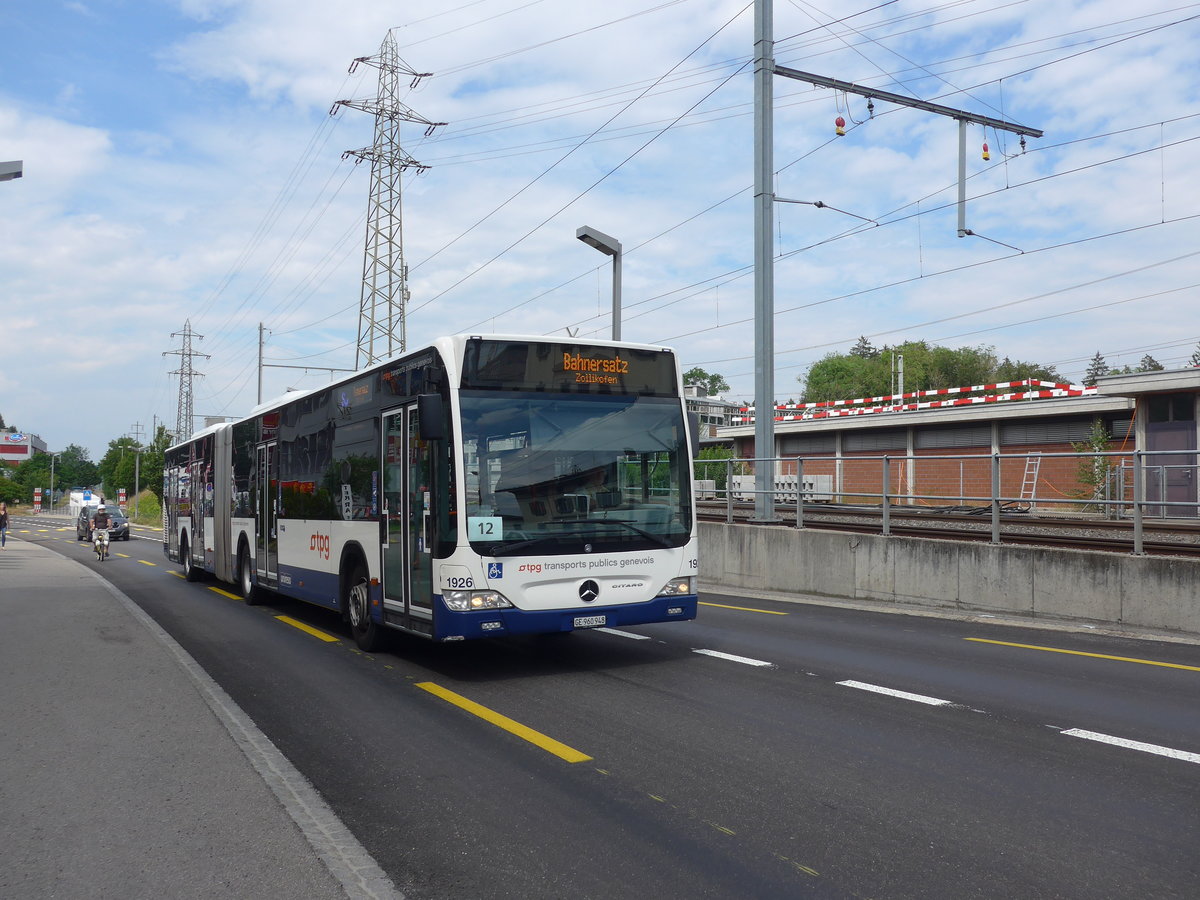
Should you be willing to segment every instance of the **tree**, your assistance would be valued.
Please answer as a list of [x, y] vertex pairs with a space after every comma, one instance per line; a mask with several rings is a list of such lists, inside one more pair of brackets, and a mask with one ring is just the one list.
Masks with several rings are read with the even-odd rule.
[[731, 388], [723, 376], [718, 373], [710, 373], [699, 367], [694, 367], [683, 374], [684, 385], [698, 385], [704, 387], [708, 395], [717, 395]]
[[1198, 342], [1197, 347], [1194, 351], [1189, 361], [1189, 364], [1194, 367], [1200, 367], [1200, 342]]
[[1081, 488], [1071, 492], [1077, 499], [1100, 500], [1104, 498], [1110, 474], [1114, 468], [1113, 457], [1100, 455], [1110, 450], [1112, 438], [1100, 418], [1095, 418], [1090, 431], [1084, 442], [1072, 443], [1073, 450], [1080, 454], [1098, 454], [1080, 458], [1078, 466], [1078, 480]]
[[0, 501], [8, 503], [15, 503], [25, 499], [23, 484], [16, 476], [16, 472], [5, 465], [0, 468]]
[[95, 464], [91, 461], [87, 450], [75, 444], [71, 444], [58, 454], [56, 466], [56, 484], [61, 484], [64, 490], [74, 486], [87, 487], [95, 486], [100, 480], [99, 473]]
[[[21, 462], [12, 473], [10, 478], [4, 485], [3, 491], [7, 494], [6, 501], [27, 503], [32, 501], [34, 488], [40, 487], [49, 491], [50, 483], [51, 456], [39, 453]], [[63, 483], [57, 479], [56, 469], [56, 488]]]
[[[706, 447], [701, 450], [696, 462], [696, 478], [700, 480], [712, 480], [718, 497], [724, 496], [730, 467], [726, 461], [735, 457], [733, 452], [730, 448], [716, 447]], [[747, 467], [745, 463], [735, 462], [732, 467], [733, 475], [747, 474]]]
[[984, 346], [952, 348], [928, 344], [924, 341], [912, 341], [893, 347], [886, 346], [873, 357], [857, 351], [864, 348], [865, 338], [860, 338], [859, 344], [848, 354], [829, 353], [815, 364], [800, 378], [805, 384], [804, 401], [810, 402], [884, 395], [891, 393], [893, 359], [903, 355], [904, 381], [899, 392], [926, 389], [947, 388], [1032, 378], [1055, 381], [1060, 377], [1053, 367], [1008, 359], [998, 363], [993, 346]]
[[992, 379], [997, 382], [1005, 382], [1032, 379], [1057, 382], [1061, 377], [1054, 366], [1043, 366], [1035, 363], [1018, 360], [1014, 361], [1006, 357], [997, 366]]
[[860, 357], [867, 359], [874, 359], [880, 357], [880, 351], [872, 345], [869, 339], [865, 336], [860, 336], [853, 348], [849, 352], [850, 355]]
[[131, 437], [123, 436], [111, 441], [105, 455], [97, 466], [99, 474], [103, 482], [106, 499], [116, 499], [120, 489], [124, 488], [128, 498], [135, 494], [135, 477], [138, 467], [136, 441]]
[[171, 436], [164, 425], [159, 425], [149, 444], [143, 449], [141, 461], [141, 486], [152, 491], [161, 503], [162, 499], [164, 460], [165, 450], [172, 445]]
[[805, 383], [803, 402], [819, 402], [828, 400], [852, 398], [886, 393], [888, 385], [888, 372], [885, 364], [879, 359], [873, 360], [862, 357], [830, 353], [812, 365], [800, 379]]
[[1090, 387], [1095, 386], [1099, 377], [1110, 374], [1110, 370], [1101, 353], [1098, 351], [1090, 362], [1083, 381], [1084, 385]]
[[1164, 366], [1154, 359], [1150, 354], [1146, 354], [1141, 360], [1138, 367], [1135, 371], [1140, 372], [1160, 371], [1164, 370]]

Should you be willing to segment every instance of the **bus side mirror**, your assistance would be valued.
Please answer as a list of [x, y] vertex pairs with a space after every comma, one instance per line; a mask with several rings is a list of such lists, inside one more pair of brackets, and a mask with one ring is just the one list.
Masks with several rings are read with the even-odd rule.
[[699, 433], [700, 423], [699, 414], [693, 411], [688, 411], [688, 423], [690, 436], [691, 454], [693, 460], [699, 456]]
[[444, 403], [440, 394], [422, 394], [417, 397], [418, 426], [421, 439], [426, 441], [441, 440], [446, 437]]

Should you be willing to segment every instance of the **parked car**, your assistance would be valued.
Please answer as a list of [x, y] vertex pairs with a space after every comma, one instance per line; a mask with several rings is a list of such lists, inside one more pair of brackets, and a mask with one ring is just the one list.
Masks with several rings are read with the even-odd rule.
[[[124, 511], [117, 506], [106, 510], [110, 516], [111, 524], [109, 528], [110, 540], [123, 540], [128, 541], [130, 537], [129, 521]], [[97, 511], [93, 508], [84, 508], [80, 513], [76, 523], [77, 535], [77, 540], [83, 541], [91, 539], [92, 519]]]

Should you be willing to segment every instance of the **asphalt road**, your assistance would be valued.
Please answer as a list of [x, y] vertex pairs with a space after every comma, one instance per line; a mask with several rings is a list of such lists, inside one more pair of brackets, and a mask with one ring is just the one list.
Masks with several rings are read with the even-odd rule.
[[179, 641], [306, 776], [409, 898], [840, 897], [1195, 897], [1200, 874], [1200, 646], [707, 594], [696, 622], [541, 638], [438, 645], [400, 638], [386, 654], [362, 655], [335, 615], [288, 601], [252, 608], [219, 593], [229, 585], [184, 582], [162, 555], [158, 538], [113, 545], [114, 557], [100, 565], [68, 531], [40, 530], [22, 518], [13, 528], [98, 568]]

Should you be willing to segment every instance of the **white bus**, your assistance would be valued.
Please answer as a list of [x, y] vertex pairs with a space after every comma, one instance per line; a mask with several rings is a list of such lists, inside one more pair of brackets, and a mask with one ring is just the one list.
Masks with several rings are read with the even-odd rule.
[[685, 411], [677, 357], [667, 348], [602, 341], [588, 343], [527, 336], [456, 336], [363, 370], [331, 385], [261, 405], [240, 421], [209, 427], [167, 451], [164, 475], [164, 552], [193, 581], [205, 572], [234, 585], [249, 604], [277, 593], [341, 611], [360, 648], [375, 649], [388, 628], [444, 641], [692, 619], [696, 616], [697, 542], [692, 482], [695, 430]]

